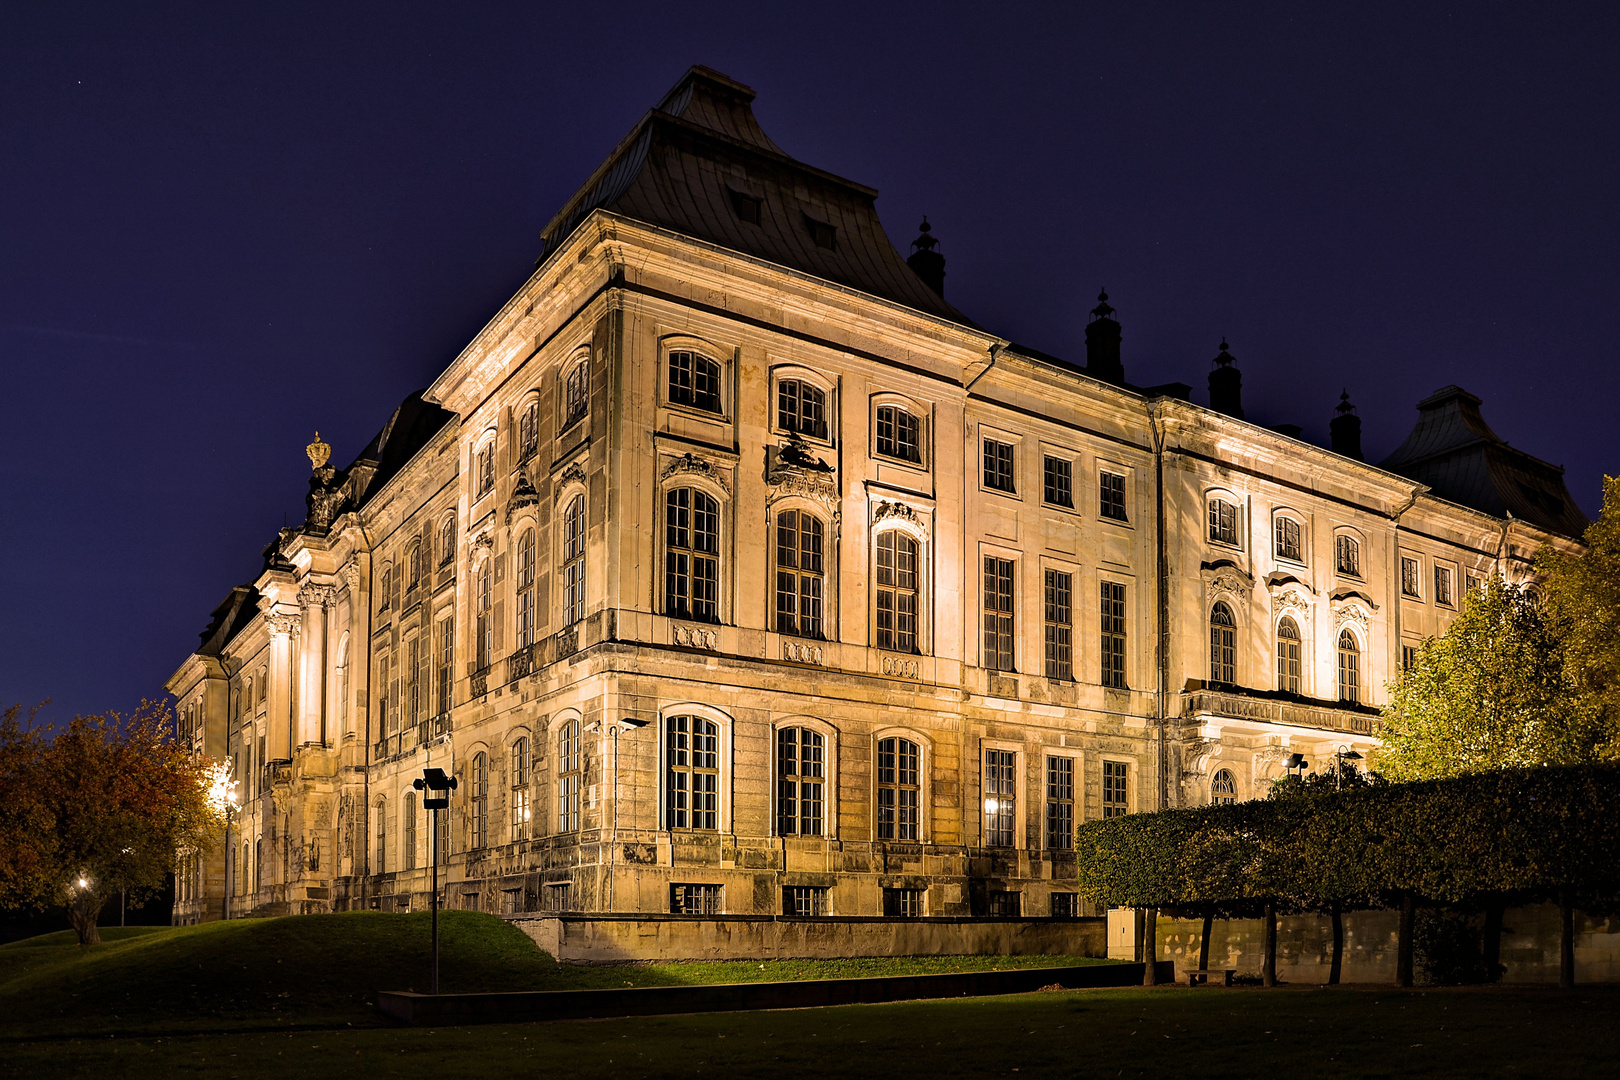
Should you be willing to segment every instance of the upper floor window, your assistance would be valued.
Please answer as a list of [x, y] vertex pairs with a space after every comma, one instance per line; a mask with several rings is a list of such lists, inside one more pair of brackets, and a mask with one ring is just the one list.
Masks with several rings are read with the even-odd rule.
[[1465, 574], [1464, 595], [1465, 599], [1474, 592], [1483, 587], [1483, 579], [1475, 574], [1469, 573]]
[[823, 526], [819, 519], [806, 512], [788, 510], [778, 513], [776, 521], [777, 556], [776, 625], [778, 632], [820, 638], [823, 632]]
[[512, 745], [511, 754], [510, 841], [515, 843], [527, 840], [529, 835], [530, 811], [529, 797], [530, 771], [530, 745], [527, 737], [520, 737]]
[[1349, 703], [1360, 703], [1360, 677], [1359, 648], [1355, 638], [1349, 630], [1341, 631], [1338, 642], [1338, 677], [1339, 701]]
[[516, 616], [516, 648], [523, 649], [534, 643], [536, 630], [536, 541], [533, 529], [526, 529], [520, 537], [517, 547], [516, 574], [517, 609]]
[[486, 559], [478, 571], [476, 593], [476, 628], [475, 657], [477, 670], [486, 670], [490, 665], [493, 652], [493, 615], [492, 560]]
[[827, 439], [827, 426], [825, 393], [819, 388], [805, 381], [797, 379], [784, 379], [779, 382], [777, 398], [778, 422], [781, 429], [820, 439]]
[[912, 537], [899, 530], [892, 529], [879, 534], [877, 546], [877, 644], [879, 648], [903, 652], [916, 652], [918, 636], [918, 544]]
[[985, 487], [995, 490], [1011, 493], [1015, 492], [1014, 469], [1014, 445], [986, 437], [983, 441], [983, 482]]
[[531, 398], [523, 404], [518, 423], [518, 440], [520, 461], [527, 461], [537, 453], [539, 438], [539, 402], [537, 398]]
[[682, 350], [670, 352], [668, 359], [668, 395], [670, 403], [717, 413], [721, 411], [721, 369], [718, 363], [698, 353]]
[[1279, 516], [1275, 520], [1275, 554], [1276, 558], [1299, 562], [1303, 562], [1302, 528], [1300, 522], [1288, 517]]
[[469, 847], [474, 850], [481, 849], [487, 845], [488, 755], [481, 751], [473, 756], [469, 774], [469, 797], [470, 807], [468, 819], [469, 831]]
[[831, 250], [836, 248], [836, 226], [807, 216], [806, 220], [812, 239], [816, 246]]
[[1128, 521], [1126, 493], [1126, 479], [1124, 475], [1103, 471], [1099, 478], [1100, 504], [1100, 514], [1103, 518], [1124, 522]]
[[413, 542], [410, 546], [407, 559], [408, 573], [408, 589], [413, 590], [420, 585], [424, 564], [420, 542]]
[[453, 563], [456, 551], [456, 523], [454, 517], [445, 521], [441, 529], [439, 566], [444, 567]]
[[450, 712], [452, 705], [452, 693], [454, 674], [454, 617], [447, 617], [439, 623], [439, 640], [437, 686], [437, 706], [436, 715], [443, 716]]
[[1126, 689], [1126, 588], [1125, 584], [1103, 581], [1100, 587], [1101, 598], [1100, 627], [1100, 681], [1104, 687]]
[[719, 508], [715, 500], [697, 489], [677, 487], [666, 494], [666, 610], [668, 614], [703, 621], [718, 621], [718, 564]]
[[1346, 534], [1339, 534], [1335, 539], [1335, 564], [1337, 573], [1348, 576], [1361, 577], [1360, 544], [1356, 538]]
[[1277, 630], [1277, 690], [1297, 694], [1301, 693], [1301, 638], [1297, 626], [1292, 617], [1286, 616], [1280, 620]]
[[1227, 501], [1217, 498], [1211, 498], [1208, 505], [1208, 519], [1209, 539], [1214, 542], [1237, 546], [1239, 541], [1237, 506]]
[[876, 411], [877, 453], [902, 460], [917, 463], [921, 463], [921, 425], [917, 417], [900, 406], [885, 405], [879, 407]]
[[1434, 570], [1435, 587], [1434, 591], [1435, 603], [1446, 606], [1454, 606], [1453, 577], [1453, 571], [1448, 567], [1436, 565]]
[[557, 769], [558, 785], [558, 813], [557, 828], [559, 832], [574, 832], [580, 829], [580, 800], [583, 776], [580, 737], [580, 721], [568, 720], [560, 726], [558, 733]]
[[1072, 603], [1072, 574], [1047, 568], [1044, 573], [1045, 674], [1048, 679], [1069, 680], [1073, 678], [1072, 661], [1073, 622]]
[[821, 836], [824, 832], [825, 738], [822, 734], [806, 728], [782, 728], [777, 733], [777, 835], [782, 836]]
[[920, 773], [920, 750], [917, 744], [907, 739], [892, 737], [878, 741], [876, 779], [877, 807], [876, 835], [878, 839], [911, 842], [919, 841]]
[[379, 582], [379, 596], [378, 611], [386, 611], [390, 609], [393, 589], [393, 566], [385, 566], [382, 571]]
[[1401, 593], [1408, 597], [1417, 598], [1421, 597], [1421, 575], [1419, 559], [1404, 556], [1400, 558], [1401, 575]]
[[1216, 602], [1210, 614], [1210, 647], [1211, 683], [1229, 685], [1236, 683], [1235, 666], [1235, 623], [1229, 607], [1223, 602]]
[[760, 225], [762, 216], [762, 198], [740, 192], [734, 189], [729, 189], [730, 198], [735, 212], [740, 220], [750, 224]]
[[1226, 805], [1235, 804], [1237, 791], [1235, 778], [1230, 770], [1222, 769], [1217, 771], [1211, 783], [1211, 802], [1216, 805]]
[[686, 828], [711, 831], [718, 829], [719, 729], [717, 723], [698, 716], [673, 716], [666, 721], [666, 825], [671, 828]]
[[475, 494], [481, 497], [493, 490], [495, 477], [495, 444], [492, 438], [480, 447], [476, 453], [475, 470]]
[[[387, 803], [385, 798], [379, 798], [376, 803], [375, 812], [376, 821], [375, 854], [373, 872], [377, 874], [387, 873]], [[256, 849], [255, 858], [255, 880], [261, 880], [260, 875], [259, 856], [262, 852]]]
[[403, 796], [401, 809], [402, 825], [401, 859], [403, 870], [415, 870], [418, 841], [417, 800], [415, 791], [406, 791]]
[[1102, 811], [1104, 819], [1124, 815], [1129, 812], [1129, 763], [1104, 760], [1103, 765]]
[[[589, 369], [587, 361], [581, 360], [570, 369], [565, 380], [564, 389], [564, 420], [563, 427], [567, 428], [585, 416], [589, 406]], [[714, 380], [716, 397], [713, 405], [700, 405], [700, 407], [718, 410], [718, 375]]]
[[566, 627], [583, 619], [585, 611], [585, 557], [586, 501], [582, 493], [571, 500], [564, 514], [563, 622]]
[[1068, 508], [1073, 508], [1072, 462], [1067, 459], [1046, 455], [1043, 459], [1043, 501], [1048, 504]]
[[1015, 671], [1013, 645], [1014, 566], [1013, 561], [993, 556], [984, 556], [983, 601], [984, 667], [1002, 671]]

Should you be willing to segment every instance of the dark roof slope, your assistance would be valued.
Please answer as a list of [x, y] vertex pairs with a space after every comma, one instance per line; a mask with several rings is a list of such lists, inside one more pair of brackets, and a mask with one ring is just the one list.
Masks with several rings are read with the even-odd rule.
[[259, 591], [252, 585], [242, 585], [234, 588], [214, 611], [209, 624], [199, 635], [201, 643], [196, 651], [201, 655], [218, 657], [232, 639], [244, 629], [258, 613]]
[[[752, 112], [753, 90], [701, 65], [691, 69], [658, 105], [647, 114], [544, 229], [545, 253], [553, 252], [592, 210], [600, 208], [782, 265], [966, 325], [972, 322], [922, 282], [890, 242], [875, 211], [876, 191], [799, 162], [782, 152], [766, 135]], [[813, 223], [834, 228], [831, 247], [817, 244]], [[745, 220], [738, 206], [741, 201], [757, 201], [759, 222]]]
[[455, 418], [455, 414], [423, 399], [425, 389], [414, 392], [404, 399], [387, 422], [343, 473], [350, 478], [349, 509], [364, 506], [370, 496], [401, 470], [437, 433]]
[[1570, 497], [1563, 478], [1564, 470], [1512, 447], [1491, 429], [1480, 412], [1481, 399], [1454, 385], [1445, 387], [1418, 404], [1419, 420], [1404, 442], [1380, 466], [1429, 486], [1438, 496], [1499, 517], [1512, 516], [1568, 537], [1581, 537], [1589, 521]]

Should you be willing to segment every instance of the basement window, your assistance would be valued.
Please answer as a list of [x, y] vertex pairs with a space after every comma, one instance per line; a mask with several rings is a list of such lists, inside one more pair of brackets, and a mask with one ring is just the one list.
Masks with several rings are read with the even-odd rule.
[[883, 893], [883, 911], [885, 916], [893, 918], [915, 918], [924, 916], [924, 890], [913, 888], [884, 888]]
[[672, 884], [671, 889], [671, 912], [677, 914], [694, 914], [698, 915], [719, 914], [723, 912], [723, 899], [722, 886], [718, 884]]
[[1073, 892], [1052, 892], [1050, 896], [1050, 914], [1052, 918], [1071, 919], [1080, 917], [1078, 894]]
[[830, 915], [829, 888], [812, 886], [789, 886], [785, 888], [784, 903], [784, 912], [795, 916], [806, 917], [817, 917]]

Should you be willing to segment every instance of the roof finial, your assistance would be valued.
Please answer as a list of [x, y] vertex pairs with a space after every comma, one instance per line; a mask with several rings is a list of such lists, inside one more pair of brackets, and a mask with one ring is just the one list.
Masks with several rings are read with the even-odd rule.
[[912, 244], [912, 251], [906, 260], [907, 264], [932, 291], [943, 298], [946, 259], [937, 249], [939, 241], [931, 235], [931, 227], [925, 214], [919, 227], [920, 234]]
[[1099, 303], [1097, 307], [1093, 309], [1091, 313], [1094, 319], [1108, 318], [1114, 314], [1115, 310], [1112, 306], [1108, 304], [1108, 296], [1105, 288], [1101, 288], [1098, 297]]
[[317, 430], [313, 441], [306, 446], [306, 453], [311, 463], [312, 471], [317, 471], [325, 466], [331, 455], [331, 446], [322, 441]]
[[1355, 406], [1351, 403], [1347, 388], [1343, 388], [1341, 395], [1341, 400], [1335, 411], [1341, 415], [1352, 414], [1356, 412]]
[[1214, 364], [1223, 367], [1230, 366], [1236, 359], [1230, 354], [1228, 343], [1223, 334], [1219, 348], [1219, 354], [1213, 361]]

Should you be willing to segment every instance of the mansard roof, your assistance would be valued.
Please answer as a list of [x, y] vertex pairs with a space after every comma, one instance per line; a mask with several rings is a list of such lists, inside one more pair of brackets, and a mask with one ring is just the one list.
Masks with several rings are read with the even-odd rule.
[[344, 472], [351, 480], [350, 509], [364, 506], [373, 492], [378, 491], [394, 476], [441, 430], [455, 418], [455, 414], [423, 399], [425, 387], [407, 396], [378, 433], [366, 446]]
[[1481, 399], [1452, 384], [1438, 391], [1418, 404], [1420, 418], [1407, 438], [1380, 466], [1429, 486], [1437, 496], [1498, 517], [1511, 515], [1558, 534], [1579, 538], [1590, 523], [1567, 492], [1563, 469], [1512, 447], [1489, 427], [1480, 411]]
[[[591, 211], [599, 208], [760, 258], [969, 326], [974, 324], [923, 282], [904, 261], [882, 228], [874, 205], [878, 191], [805, 164], [787, 155], [766, 135], [752, 112], [753, 89], [700, 65], [691, 69], [627, 136], [543, 230], [544, 254], [553, 253]], [[758, 223], [745, 220], [739, 206], [758, 207]], [[831, 246], [825, 246], [827, 225], [832, 227]]]
[[209, 624], [199, 635], [200, 644], [196, 652], [201, 655], [215, 657], [220, 656], [231, 640], [246, 628], [259, 611], [259, 591], [252, 585], [242, 585], [234, 588], [214, 611]]

